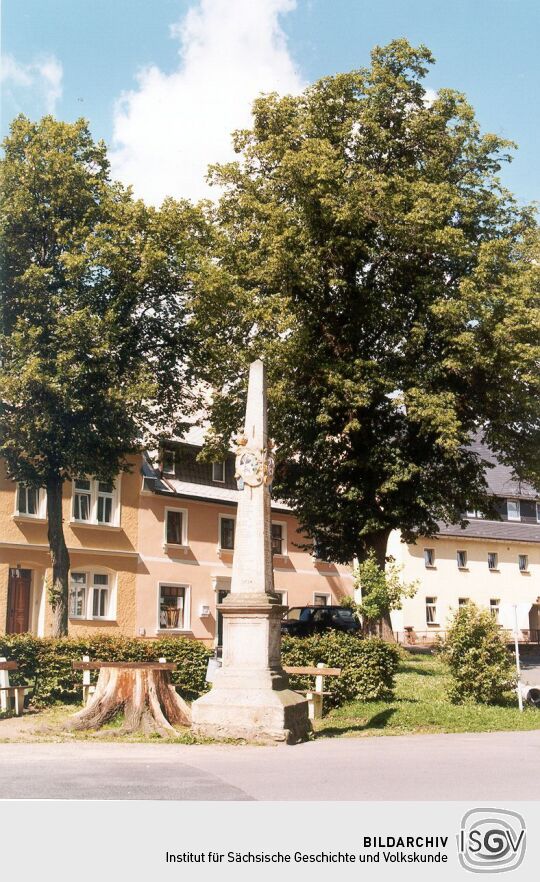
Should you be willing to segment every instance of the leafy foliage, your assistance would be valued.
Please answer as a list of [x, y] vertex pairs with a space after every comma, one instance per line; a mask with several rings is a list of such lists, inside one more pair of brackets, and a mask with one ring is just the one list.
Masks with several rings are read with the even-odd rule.
[[398, 565], [394, 560], [390, 560], [384, 569], [377, 563], [374, 552], [370, 552], [365, 560], [358, 567], [355, 572], [354, 579], [355, 587], [362, 590], [362, 601], [354, 606], [356, 611], [368, 624], [379, 620], [388, 612], [401, 609], [404, 597], [413, 597], [418, 589], [418, 582], [404, 583], [401, 578], [402, 566]]
[[71, 666], [73, 661], [82, 661], [82, 655], [89, 655], [91, 660], [108, 661], [155, 661], [162, 656], [178, 665], [178, 670], [172, 674], [173, 681], [184, 698], [193, 700], [206, 690], [205, 676], [210, 652], [201, 642], [180, 638], [162, 638], [152, 641], [99, 635], [86, 638], [40, 638], [26, 634], [0, 636], [0, 655], [18, 662], [20, 670], [11, 676], [9, 681], [27, 683], [34, 687], [30, 700], [34, 706], [44, 706], [60, 702], [80, 702], [82, 698], [82, 677], [80, 671], [74, 671]]
[[515, 685], [514, 667], [511, 655], [501, 637], [499, 626], [489, 611], [478, 607], [470, 601], [457, 611], [447, 633], [443, 649], [443, 657], [449, 666], [452, 677], [452, 682], [449, 688], [449, 696], [453, 702], [458, 703], [470, 700], [483, 704], [491, 704], [503, 701], [506, 695]]
[[321, 79], [296, 96], [267, 95], [255, 101], [253, 128], [235, 133], [238, 161], [213, 168], [213, 180], [225, 189], [215, 216], [219, 247], [210, 290], [202, 285], [196, 315], [209, 379], [222, 388], [211, 407], [216, 437], [225, 437], [239, 425], [242, 387], [238, 371], [256, 356], [267, 359], [272, 429], [280, 457], [273, 491], [293, 507], [319, 557], [344, 563], [374, 550], [382, 566], [389, 531], [400, 528], [406, 541], [437, 532], [437, 520], [459, 523], [468, 507], [492, 511], [485, 478], [487, 463], [468, 447], [476, 434], [524, 479], [540, 482], [540, 334], [538, 237], [532, 209], [521, 209], [497, 179], [501, 164], [510, 158], [512, 144], [492, 134], [482, 134], [473, 110], [461, 93], [443, 88], [430, 100], [422, 82], [434, 60], [428, 48], [399, 40], [373, 50], [371, 67]]
[[[377, 638], [363, 639], [331, 631], [324, 634], [305, 638], [296, 638], [284, 636], [282, 640], [282, 664], [292, 666], [315, 665], [322, 662], [331, 667], [339, 667], [343, 670], [339, 677], [328, 678], [324, 684], [329, 693], [325, 698], [326, 707], [336, 707], [352, 699], [370, 700], [393, 697], [394, 679], [399, 659], [399, 651], [396, 647]], [[290, 681], [292, 689], [314, 689], [314, 681], [312, 677], [291, 676]]]
[[186, 314], [191, 274], [205, 226], [201, 213], [186, 203], [165, 202], [159, 212], [133, 200], [130, 190], [111, 182], [105, 144], [94, 142], [84, 119], [68, 125], [47, 116], [35, 124], [22, 115], [13, 121], [1, 161], [0, 252], [2, 271], [0, 282], [1, 331], [0, 336], [0, 454], [6, 461], [9, 477], [47, 490], [49, 536], [52, 558], [57, 633], [67, 633], [67, 577], [69, 558], [63, 535], [61, 513], [62, 482], [75, 476], [92, 476], [108, 482], [128, 467], [126, 456], [140, 449], [145, 440], [170, 426], [189, 402], [188, 361], [191, 337]]

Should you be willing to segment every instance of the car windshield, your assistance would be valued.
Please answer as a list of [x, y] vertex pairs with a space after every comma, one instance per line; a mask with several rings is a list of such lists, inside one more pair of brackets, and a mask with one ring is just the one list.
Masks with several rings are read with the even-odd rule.
[[334, 618], [338, 618], [350, 620], [355, 619], [351, 610], [347, 608], [342, 608], [344, 609], [339, 609], [334, 612]]
[[296, 608], [292, 608], [288, 610], [284, 617], [284, 619], [291, 621], [309, 621], [311, 613], [310, 609], [306, 607], [302, 608], [298, 607]]

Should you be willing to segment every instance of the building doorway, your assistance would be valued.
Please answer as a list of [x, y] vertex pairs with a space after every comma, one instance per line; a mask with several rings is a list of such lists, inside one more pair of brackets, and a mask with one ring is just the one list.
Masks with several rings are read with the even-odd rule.
[[32, 571], [28, 569], [14, 568], [10, 568], [9, 572], [8, 593], [8, 600], [6, 630], [7, 634], [14, 634], [25, 633], [29, 631], [30, 619], [30, 601], [31, 591]]
[[[216, 653], [217, 657], [221, 657], [223, 644], [223, 614], [217, 609], [217, 632]], [[217, 604], [221, 604], [230, 592], [225, 589], [218, 589], [217, 594]]]

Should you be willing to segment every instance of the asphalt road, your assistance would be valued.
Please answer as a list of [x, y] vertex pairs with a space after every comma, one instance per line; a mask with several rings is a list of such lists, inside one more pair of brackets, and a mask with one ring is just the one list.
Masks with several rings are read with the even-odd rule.
[[164, 744], [64, 743], [0, 745], [0, 799], [25, 799], [280, 800], [537, 800], [540, 792], [540, 731], [326, 739], [295, 746], [195, 746]]

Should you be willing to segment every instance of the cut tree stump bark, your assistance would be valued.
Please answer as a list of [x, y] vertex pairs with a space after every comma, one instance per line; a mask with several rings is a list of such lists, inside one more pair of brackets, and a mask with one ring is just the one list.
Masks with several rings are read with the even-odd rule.
[[177, 693], [171, 681], [171, 672], [177, 665], [158, 663], [139, 663], [73, 662], [73, 668], [86, 670], [100, 669], [95, 691], [85, 708], [74, 715], [66, 726], [72, 730], [99, 729], [119, 713], [124, 714], [124, 724], [116, 733], [120, 735], [140, 731], [147, 734], [155, 732], [165, 735], [175, 734], [174, 724], [191, 726], [191, 714], [189, 706]]

